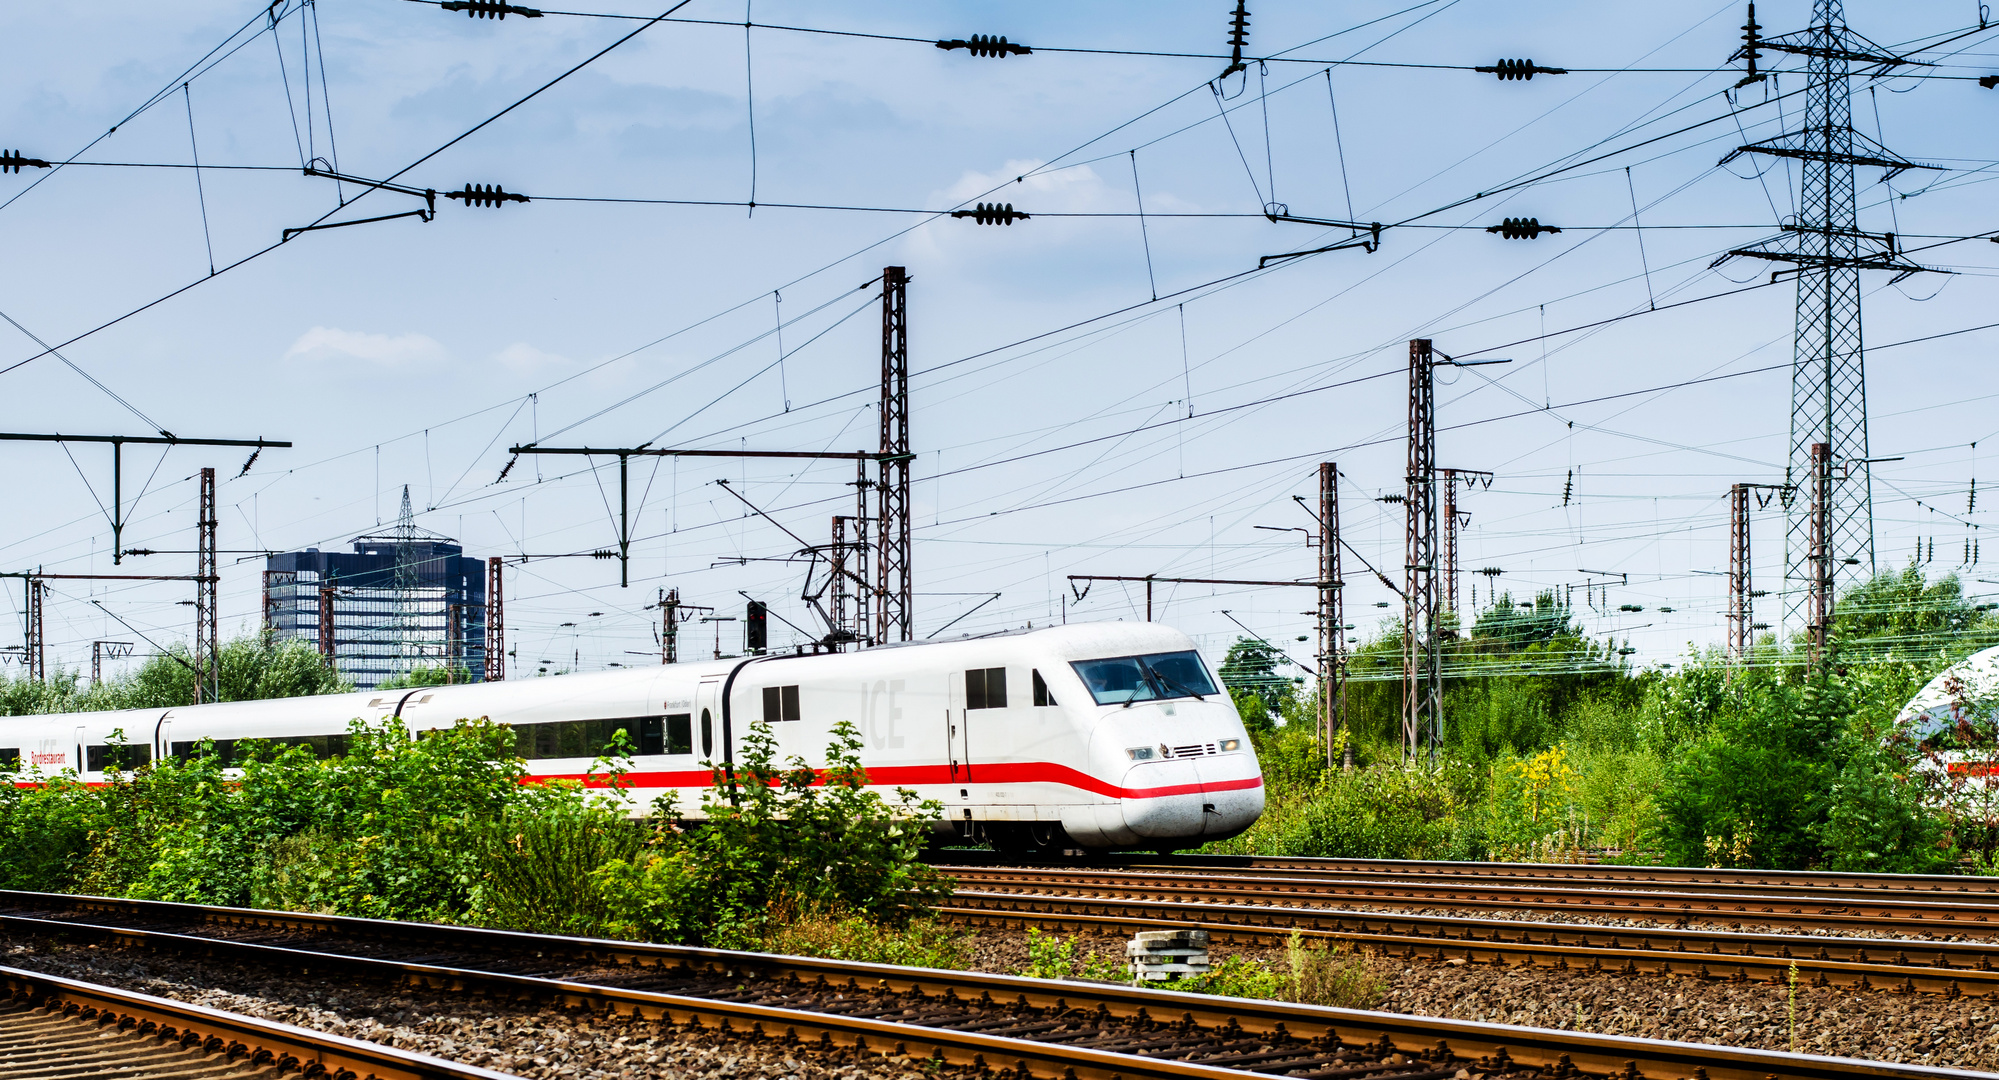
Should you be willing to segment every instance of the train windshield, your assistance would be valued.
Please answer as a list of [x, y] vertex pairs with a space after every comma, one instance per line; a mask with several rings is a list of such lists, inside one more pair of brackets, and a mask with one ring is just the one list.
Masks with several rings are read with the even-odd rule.
[[1121, 704], [1179, 697], [1204, 697], [1217, 693], [1196, 651], [1073, 662], [1073, 666], [1099, 705]]

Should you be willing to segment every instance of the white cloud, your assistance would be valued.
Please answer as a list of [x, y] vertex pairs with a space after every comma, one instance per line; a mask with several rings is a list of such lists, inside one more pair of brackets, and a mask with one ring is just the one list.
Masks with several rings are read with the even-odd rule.
[[494, 355], [493, 360], [511, 372], [522, 374], [572, 367], [573, 362], [569, 357], [545, 351], [525, 342], [516, 342], [507, 346]]
[[385, 367], [405, 367], [438, 363], [450, 359], [449, 351], [440, 343], [427, 335], [416, 333], [394, 335], [370, 333], [315, 326], [300, 336], [285, 352], [283, 360], [307, 363], [357, 360]]

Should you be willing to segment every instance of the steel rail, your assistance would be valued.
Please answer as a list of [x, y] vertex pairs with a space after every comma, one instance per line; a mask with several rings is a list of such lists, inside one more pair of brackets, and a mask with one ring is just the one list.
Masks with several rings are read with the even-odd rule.
[[[308, 1078], [338, 1080], [512, 1080], [505, 1074], [376, 1044], [142, 994], [9, 967], [0, 967], [0, 993], [13, 1007], [14, 1018], [31, 1009], [70, 1021], [62, 1026], [14, 1024], [0, 1029], [21, 1044], [9, 1045], [0, 1075], [82, 1076], [96, 1074], [144, 1077], [149, 1071], [168, 1076], [273, 1075], [296, 1071]], [[106, 1035], [101, 1039], [76, 1040], [73, 1026], [87, 1023]], [[233, 1067], [214, 1070], [216, 1063]]]
[[1848, 873], [1603, 864], [1471, 862], [1353, 859], [1309, 857], [1178, 855], [1098, 856], [1080, 866], [1072, 861], [1032, 863], [1007, 854], [952, 850], [939, 852], [937, 861], [967, 866], [994, 867], [1111, 869], [1220, 875], [1289, 873], [1325, 876], [1409, 877], [1428, 880], [1575, 883], [1637, 889], [1668, 887], [1683, 890], [1812, 890], [1831, 895], [1915, 899], [1926, 897], [1962, 902], [1999, 904], [1999, 876]]
[[1763, 893], [1697, 893], [1533, 884], [1457, 884], [1397, 878], [1345, 878], [1335, 881], [1307, 877], [1233, 874], [1204, 878], [1190, 874], [1141, 871], [939, 867], [962, 885], [994, 891], [1049, 893], [1069, 892], [1110, 897], [1155, 898], [1180, 897], [1225, 903], [1250, 901], [1306, 903], [1373, 904], [1403, 908], [1509, 909], [1623, 918], [1811, 927], [1893, 933], [1915, 930], [1978, 936], [1999, 936], [1999, 909], [1990, 904], [1874, 898], [1863, 901]]
[[[1712, 1080], [1940, 1080], [1997, 1077], [1993, 1073], [1522, 1027], [1089, 983], [339, 917], [123, 900], [0, 893], [0, 903], [39, 898], [79, 916], [137, 915], [238, 933], [262, 928], [289, 935], [332, 933], [433, 954], [449, 948], [649, 970], [721, 973], [738, 991], [750, 974], [792, 986], [923, 994], [957, 1005], [971, 1004], [999, 1014], [981, 1032], [623, 987], [69, 920], [5, 916], [0, 927], [291, 966], [305, 972], [340, 971], [390, 976], [418, 985], [546, 998], [617, 1015], [751, 1032], [758, 1035], [1008, 1070], [1015, 1080], [1044, 1076], [1097, 1080], [1236, 1080], [1324, 1064], [1336, 1047], [1375, 1053], [1383, 1062], [1356, 1069], [1323, 1069], [1307, 1076], [1367, 1075], [1382, 1080], [1447, 1080], [1462, 1068], [1484, 1073], [1531, 1067], [1550, 1077], [1613, 1076], [1634, 1080], [1704, 1076]], [[1017, 1022], [1029, 1009], [1066, 1017], [1113, 1017], [1154, 1024], [1165, 1034], [1207, 1031], [1226, 1036], [1308, 1044], [1301, 1051], [1232, 1055], [1240, 1069], [993, 1034], [990, 1030], [1037, 1026]], [[1384, 1071], [1390, 1054], [1404, 1055], [1404, 1072]], [[1307, 1057], [1304, 1063], [1284, 1063], [1289, 1054]]]
[[1755, 934], [1661, 928], [1624, 928], [1585, 924], [1470, 919], [1258, 905], [1218, 905], [1150, 900], [1111, 900], [1053, 896], [959, 892], [938, 909], [940, 916], [964, 926], [1029, 927], [1126, 934], [1147, 930], [1200, 927], [1217, 940], [1268, 945], [1282, 942], [1295, 932], [1308, 939], [1340, 942], [1404, 959], [1624, 973], [1783, 984], [1793, 968], [1810, 985], [1942, 995], [1999, 996], [1999, 949], [1987, 944]]

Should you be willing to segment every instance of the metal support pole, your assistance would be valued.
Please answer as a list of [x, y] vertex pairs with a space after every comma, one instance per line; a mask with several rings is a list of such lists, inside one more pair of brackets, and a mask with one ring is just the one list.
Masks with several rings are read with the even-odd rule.
[[913, 584], [911, 575], [912, 533], [910, 494], [910, 452], [906, 297], [907, 275], [904, 267], [893, 266], [883, 269], [882, 372], [880, 407], [880, 451], [877, 496], [878, 576], [874, 583], [876, 640], [880, 643], [913, 640]]
[[1145, 580], [1146, 596], [1146, 620], [1149, 624], [1153, 619], [1153, 586], [1154, 582], [1152, 576], [1148, 575]]
[[218, 701], [220, 684], [217, 591], [219, 576], [217, 553], [218, 518], [216, 508], [215, 471], [211, 466], [200, 469], [200, 494], [197, 548], [198, 552], [195, 645], [196, 660], [193, 704], [201, 704], [203, 700]]
[[619, 540], [619, 554], [621, 574], [621, 588], [629, 586], [629, 550], [631, 539], [628, 498], [629, 489], [628, 476], [629, 454], [622, 453], [618, 455], [619, 467], [620, 507]]
[[[831, 517], [828, 577], [830, 595], [828, 605], [829, 638], [837, 639], [841, 632], [849, 629], [849, 588], [848, 565], [850, 552], [846, 526], [849, 519], [843, 515], [835, 515]], [[866, 555], [864, 551], [860, 557], [865, 561]], [[840, 646], [836, 643], [833, 647], [837, 651]]]
[[[1346, 664], [1344, 645], [1344, 610], [1338, 511], [1338, 472], [1336, 463], [1326, 462], [1319, 465], [1320, 579], [1318, 614], [1322, 729], [1329, 766], [1336, 764], [1333, 747], [1345, 723]], [[1350, 738], [1343, 757], [1347, 768], [1353, 763]]]
[[1426, 338], [1410, 341], [1408, 439], [1405, 505], [1406, 514], [1405, 605], [1403, 632], [1403, 739], [1406, 764], [1420, 763], [1422, 744], [1427, 740], [1433, 765], [1441, 742], [1441, 643], [1436, 631], [1438, 603], [1438, 527], [1436, 492], [1433, 343]]
[[112, 523], [112, 552], [114, 565], [122, 565], [122, 533], [124, 524], [122, 498], [122, 440], [114, 440], [112, 444], [114, 465], [113, 470], [113, 489], [114, 493]]
[[486, 598], [487, 609], [486, 614], [485, 680], [491, 682], [504, 681], [506, 673], [502, 558], [490, 557], [487, 561], [488, 576]]
[[30, 681], [42, 681], [46, 676], [45, 655], [44, 620], [43, 610], [46, 586], [38, 577], [26, 577], [24, 581], [24, 661]]
[[856, 461], [856, 502], [850, 539], [853, 556], [849, 561], [852, 578], [851, 601], [853, 609], [852, 630], [857, 642], [863, 646], [876, 644], [872, 611], [873, 592], [871, 582], [872, 542], [868, 504], [869, 481], [866, 461]]
[[464, 658], [464, 606], [459, 604], [446, 604], [446, 635], [445, 656], [446, 684], [454, 684]]
[[1811, 489], [1808, 548], [1811, 579], [1807, 610], [1811, 667], [1817, 671], [1827, 657], [1833, 602], [1831, 449], [1828, 443], [1813, 443], [1810, 449]]
[[1728, 585], [1728, 650], [1731, 657], [1739, 661], [1746, 658], [1751, 640], [1750, 625], [1752, 621], [1750, 531], [1750, 492], [1748, 483], [1733, 484], [1730, 493], [1730, 555]]
[[677, 588], [665, 592], [661, 600], [662, 618], [662, 663], [669, 665], [678, 662], [677, 637], [678, 633], [680, 601]]
[[267, 636], [271, 634], [275, 627], [274, 612], [275, 601], [272, 590], [274, 572], [267, 569], [262, 572], [262, 631]]
[[336, 587], [332, 578], [322, 578], [319, 590], [317, 642], [319, 652], [326, 667], [337, 671], [336, 604]]
[[1440, 517], [1442, 553], [1441, 563], [1442, 583], [1440, 598], [1442, 612], [1455, 616], [1458, 611], [1458, 590], [1457, 586], [1458, 546], [1457, 469], [1440, 469], [1437, 483], [1441, 486], [1442, 506]]

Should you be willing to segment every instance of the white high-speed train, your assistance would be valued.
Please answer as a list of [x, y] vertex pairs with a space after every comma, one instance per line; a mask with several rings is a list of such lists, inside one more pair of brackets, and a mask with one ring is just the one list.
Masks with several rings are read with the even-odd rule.
[[105, 770], [188, 753], [208, 738], [226, 755], [242, 739], [306, 745], [324, 758], [343, 751], [350, 721], [398, 718], [414, 731], [448, 727], [461, 718], [483, 717], [512, 726], [532, 777], [581, 779], [619, 728], [638, 750], [629, 777], [635, 808], [670, 790], [694, 817], [716, 765], [737, 760], [748, 724], [768, 722], [783, 760], [795, 755], [821, 765], [836, 722], [852, 721], [866, 743], [861, 755], [871, 783], [886, 791], [904, 786], [946, 807], [939, 832], [1012, 850], [1065, 847], [1171, 850], [1236, 835], [1256, 821], [1265, 805], [1260, 767], [1238, 714], [1185, 635], [1158, 624], [1098, 623], [819, 655], [772, 655], [593, 674], [173, 708], [0, 718], [0, 770], [17, 769], [16, 782], [73, 769], [86, 782], [101, 782]]

